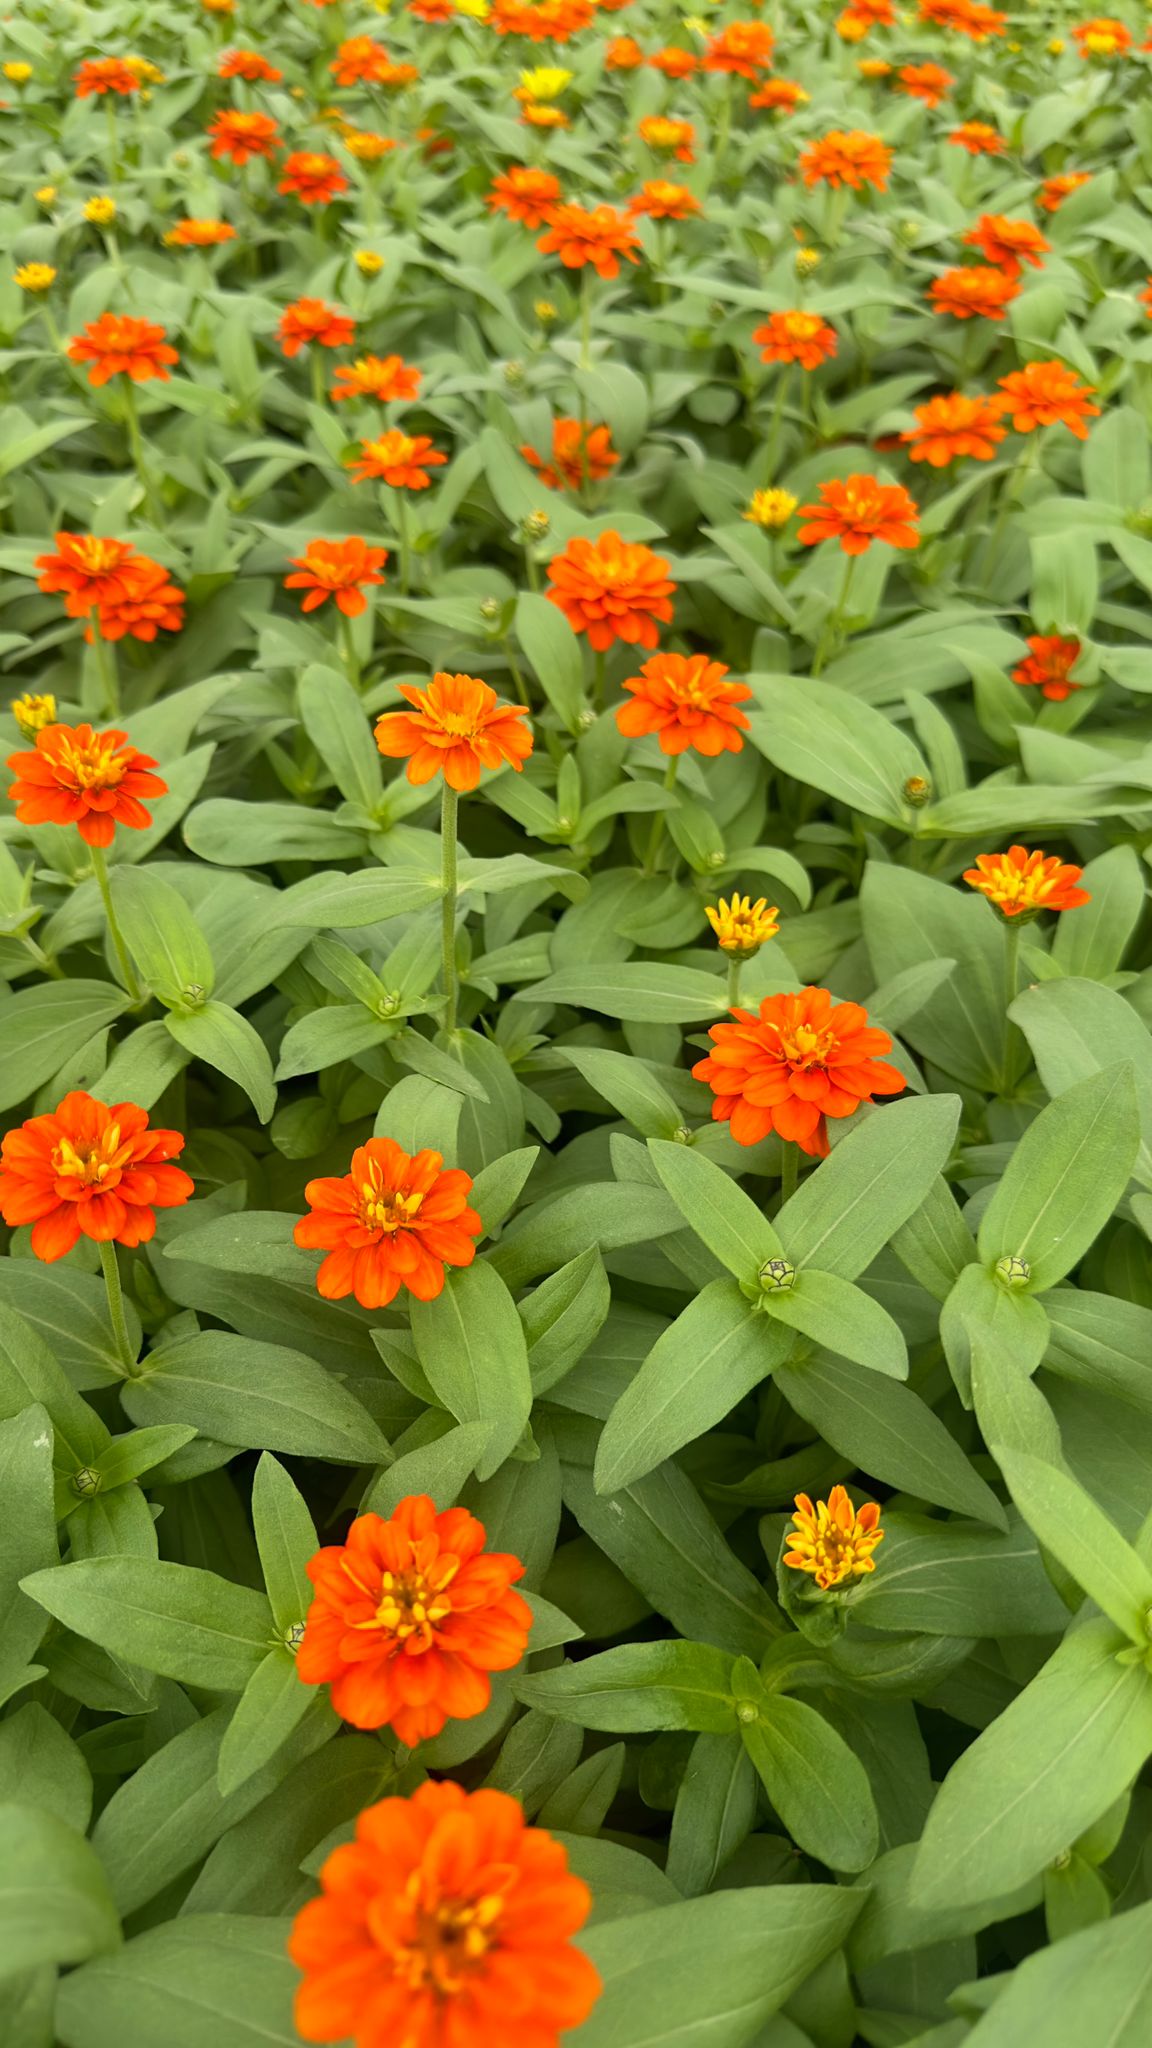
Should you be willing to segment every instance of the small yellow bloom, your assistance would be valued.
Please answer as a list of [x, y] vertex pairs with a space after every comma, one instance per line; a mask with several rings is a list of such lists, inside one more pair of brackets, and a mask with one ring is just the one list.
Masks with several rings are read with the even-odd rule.
[[835, 25], [838, 38], [849, 43], [858, 43], [864, 39], [868, 32], [868, 22], [848, 10], [840, 16]]
[[560, 108], [552, 105], [525, 104], [523, 108], [522, 119], [526, 124], [542, 129], [557, 129], [571, 127], [570, 117]]
[[883, 1539], [883, 1530], [879, 1527], [880, 1507], [877, 1503], [865, 1502], [857, 1513], [843, 1485], [833, 1487], [827, 1501], [818, 1501], [815, 1505], [806, 1494], [798, 1494], [788, 1538], [791, 1548], [785, 1552], [784, 1564], [813, 1576], [819, 1589], [826, 1591], [848, 1580], [875, 1571], [872, 1553]]
[[718, 906], [706, 906], [706, 914], [722, 951], [746, 957], [750, 956], [776, 935], [779, 929], [777, 906], [768, 906], [764, 897], [754, 903], [749, 896], [734, 894], [729, 900], [720, 898]]
[[200, 0], [204, 10], [212, 14], [227, 15], [235, 11], [235, 0]]
[[57, 187], [53, 185], [46, 185], [35, 190], [34, 197], [41, 206], [49, 207], [54, 203], [58, 195]]
[[117, 208], [115, 200], [108, 195], [99, 194], [94, 196], [85, 203], [83, 210], [84, 218], [91, 223], [100, 226], [112, 226], [117, 216]]
[[1066, 48], [1066, 44], [1063, 38], [1055, 37], [1048, 42], [1047, 47], [1048, 53], [1054, 56], [1059, 56], [1063, 54]]
[[[1094, 55], [1110, 56], [1116, 54], [1121, 47], [1117, 39], [1111, 32], [1094, 32], [1084, 36], [1082, 46], [1085, 51]], [[1013, 45], [1008, 43], [1007, 47], [1011, 49]]]
[[802, 247], [796, 252], [795, 261], [795, 268], [798, 276], [804, 278], [810, 275], [820, 266], [822, 259], [821, 253], [813, 247]]
[[490, 0], [456, 0], [456, 12], [468, 18], [481, 22], [487, 21], [491, 12]]
[[378, 162], [394, 150], [396, 145], [392, 139], [372, 132], [347, 129], [342, 138], [345, 149], [357, 160], [363, 162]]
[[1008, 41], [1005, 46], [1008, 52], [1014, 54], [1019, 54], [1022, 49], [1021, 43], [1017, 41]]
[[861, 77], [871, 80], [877, 80], [889, 76], [892, 70], [892, 65], [883, 59], [874, 58], [858, 60], [857, 68]]
[[705, 19], [698, 15], [683, 18], [683, 27], [690, 33], [707, 37], [711, 32], [708, 24]]
[[33, 76], [33, 68], [29, 63], [20, 61], [14, 61], [3, 64], [3, 75], [11, 84], [22, 85], [28, 82]]
[[32, 293], [40, 293], [48, 291], [58, 275], [56, 269], [50, 265], [33, 262], [19, 267], [12, 280], [23, 290]]
[[56, 701], [53, 695], [27, 693], [10, 703], [10, 709], [21, 732], [26, 738], [32, 738], [40, 731], [56, 723]]
[[367, 277], [377, 276], [383, 268], [385, 259], [375, 251], [366, 249], [356, 250], [354, 257], [354, 261], [361, 274]]
[[552, 101], [560, 97], [572, 81], [573, 73], [561, 67], [538, 67], [520, 72], [520, 84], [513, 96], [519, 101], [535, 103]]
[[123, 60], [127, 68], [144, 84], [156, 84], [164, 82], [164, 74], [154, 63], [140, 56], [130, 55]]
[[533, 311], [538, 322], [543, 325], [547, 325], [556, 320], [558, 316], [558, 312], [554, 303], [546, 299], [540, 299], [534, 302]]
[[767, 529], [780, 530], [787, 524], [798, 503], [797, 497], [782, 488], [756, 489], [749, 504], [741, 517]]

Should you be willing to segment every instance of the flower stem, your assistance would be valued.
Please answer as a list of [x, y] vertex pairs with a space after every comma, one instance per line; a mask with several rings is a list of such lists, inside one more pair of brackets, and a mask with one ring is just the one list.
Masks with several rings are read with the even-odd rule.
[[92, 866], [103, 901], [108, 930], [118, 962], [124, 986], [133, 1003], [139, 1002], [142, 993], [114, 910], [106, 861], [103, 848], [98, 846], [90, 846]]
[[790, 376], [791, 365], [783, 365], [780, 369], [776, 395], [770, 422], [765, 471], [765, 482], [769, 487], [775, 482], [780, 438], [786, 394]]
[[411, 548], [408, 507], [402, 488], [396, 488], [396, 511], [399, 546], [399, 575], [400, 593], [405, 596], [409, 593], [411, 582]]
[[1011, 1085], [1014, 1044], [1016, 1028], [1007, 1014], [1018, 993], [1020, 930], [1018, 921], [1005, 919], [1003, 923], [1004, 955], [1005, 1039], [1001, 1092], [1006, 1095]]
[[813, 661], [812, 672], [813, 677], [819, 676], [828, 657], [841, 638], [845, 612], [858, 557], [849, 555], [846, 561], [839, 594], [833, 607], [824, 623]]
[[119, 715], [120, 707], [116, 653], [114, 647], [104, 639], [100, 627], [99, 614], [95, 610], [90, 614], [92, 639], [97, 667], [103, 692], [105, 717], [113, 718]]
[[592, 691], [592, 703], [597, 712], [602, 708], [604, 699], [607, 657], [606, 650], [596, 650], [594, 654], [594, 669]]
[[347, 614], [339, 613], [339, 630], [341, 653], [346, 673], [354, 688], [359, 689], [361, 681], [360, 665], [355, 645], [352, 623]]
[[784, 1145], [781, 1178], [781, 1189], [780, 1208], [782, 1209], [796, 1190], [799, 1173], [799, 1147], [794, 1143], [785, 1141]]
[[581, 277], [581, 322], [579, 368], [585, 371], [592, 367], [591, 344], [593, 292], [593, 270], [589, 264], [584, 264]]
[[110, 182], [116, 183], [120, 178], [120, 170], [115, 106], [112, 95], [105, 94], [105, 108], [107, 131], [107, 163]]
[[134, 1375], [137, 1360], [136, 1352], [130, 1341], [125, 1314], [122, 1285], [115, 1246], [112, 1241], [102, 1241], [99, 1246], [101, 1262], [106, 1289], [109, 1317], [116, 1352], [126, 1375]]
[[134, 390], [130, 379], [125, 378], [123, 395], [125, 420], [132, 459], [141, 484], [149, 517], [158, 525], [162, 523], [162, 514], [145, 458]]
[[730, 954], [728, 959], [727, 976], [727, 1003], [729, 1010], [734, 1010], [739, 1006], [740, 984], [743, 962], [741, 954]]
[[522, 671], [518, 661], [509, 636], [506, 634], [500, 637], [519, 702], [528, 708], [531, 704], [531, 697]]
[[[663, 837], [666, 814], [664, 810], [659, 810], [654, 817], [643, 871], [647, 875], [652, 875], [655, 871], [655, 864]], [[664, 779], [664, 790], [671, 791], [675, 786], [680, 757], [674, 754], [669, 760]]]
[[319, 408], [323, 408], [325, 400], [325, 373], [324, 362], [319, 344], [314, 343], [310, 351], [310, 374], [312, 402]]
[[445, 1002], [444, 1009], [444, 1030], [450, 1037], [456, 1030], [457, 1003], [456, 944], [458, 794], [445, 780], [442, 797], [441, 824], [442, 858], [442, 955]]

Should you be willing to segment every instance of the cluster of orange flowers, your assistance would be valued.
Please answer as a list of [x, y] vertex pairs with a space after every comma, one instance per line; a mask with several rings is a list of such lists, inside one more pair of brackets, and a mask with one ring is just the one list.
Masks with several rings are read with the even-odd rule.
[[39, 588], [45, 593], [63, 595], [68, 617], [87, 620], [86, 638], [115, 642], [127, 636], [152, 643], [160, 630], [179, 631], [184, 623], [184, 592], [170, 580], [162, 565], [140, 553], [129, 543], [112, 538], [76, 535], [63, 530], [55, 536], [57, 552], [36, 557]]

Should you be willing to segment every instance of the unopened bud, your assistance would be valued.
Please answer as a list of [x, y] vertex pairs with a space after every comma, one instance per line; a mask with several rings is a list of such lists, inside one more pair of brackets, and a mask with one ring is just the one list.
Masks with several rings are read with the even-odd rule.
[[918, 775], [912, 775], [903, 784], [903, 795], [906, 802], [914, 808], [921, 808], [929, 802], [932, 794], [932, 786], [928, 778]]
[[743, 1725], [751, 1725], [759, 1720], [759, 1711], [756, 1705], [751, 1701], [743, 1700], [736, 1705], [736, 1719]]
[[481, 600], [479, 604], [480, 616], [486, 621], [493, 622], [500, 618], [502, 610], [502, 604], [499, 598], [491, 596]]
[[774, 1258], [764, 1263], [759, 1270], [759, 1279], [762, 1290], [767, 1293], [790, 1290], [795, 1283], [796, 1273], [794, 1265], [786, 1259]]
[[522, 523], [522, 528], [525, 539], [531, 541], [543, 540], [550, 531], [552, 522], [549, 514], [542, 509], [536, 508], [526, 515]]
[[291, 1624], [284, 1635], [285, 1646], [292, 1655], [296, 1654], [303, 1639], [305, 1631], [305, 1624], [301, 1621]]
[[1031, 1278], [1031, 1268], [1029, 1263], [1021, 1257], [1005, 1254], [996, 1262], [995, 1271], [1002, 1284], [1013, 1289], [1019, 1289], [1028, 1285]]
[[511, 359], [504, 364], [503, 373], [505, 382], [511, 386], [518, 386], [524, 381], [525, 369], [523, 362], [518, 359]]
[[73, 1491], [82, 1499], [92, 1498], [100, 1489], [102, 1482], [100, 1473], [92, 1467], [82, 1467], [73, 1474], [71, 1482]]

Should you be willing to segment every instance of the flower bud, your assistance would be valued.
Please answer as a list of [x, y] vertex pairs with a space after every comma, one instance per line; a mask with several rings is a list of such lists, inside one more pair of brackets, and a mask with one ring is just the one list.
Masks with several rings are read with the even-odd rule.
[[765, 1262], [759, 1270], [759, 1280], [762, 1291], [769, 1293], [789, 1290], [795, 1285], [796, 1269], [790, 1261], [780, 1258], [772, 1258]]
[[305, 1624], [300, 1621], [291, 1624], [285, 1632], [283, 1640], [286, 1647], [292, 1655], [296, 1654], [303, 1639], [305, 1631]]
[[551, 528], [551, 519], [549, 514], [541, 509], [535, 509], [526, 515], [522, 523], [523, 534], [526, 541], [537, 542], [546, 538]]
[[932, 794], [932, 786], [928, 778], [918, 775], [912, 775], [903, 784], [903, 795], [906, 802], [914, 808], [922, 808], [930, 801]]
[[480, 616], [487, 622], [494, 622], [500, 618], [502, 610], [501, 600], [493, 595], [480, 600], [479, 607]]
[[96, 1469], [89, 1467], [82, 1467], [73, 1474], [71, 1482], [73, 1491], [82, 1499], [91, 1498], [99, 1491], [102, 1483], [100, 1474]]
[[10, 709], [21, 734], [33, 740], [38, 732], [56, 723], [56, 701], [54, 695], [28, 693], [10, 703]]
[[995, 1272], [1002, 1284], [1011, 1289], [1021, 1289], [1029, 1284], [1031, 1277], [1031, 1267], [1027, 1261], [1015, 1255], [1005, 1254], [996, 1261]]

